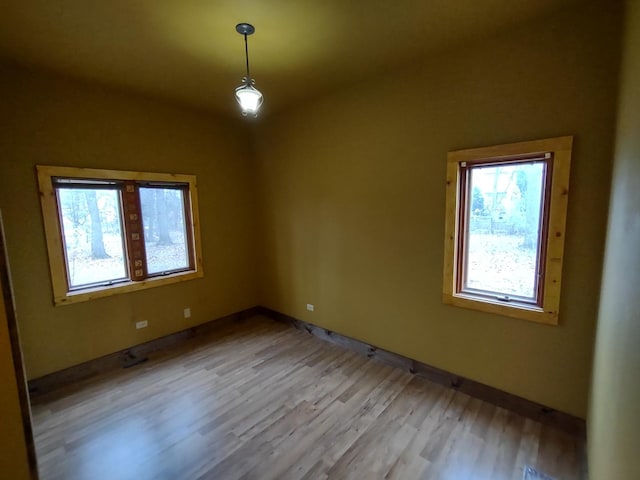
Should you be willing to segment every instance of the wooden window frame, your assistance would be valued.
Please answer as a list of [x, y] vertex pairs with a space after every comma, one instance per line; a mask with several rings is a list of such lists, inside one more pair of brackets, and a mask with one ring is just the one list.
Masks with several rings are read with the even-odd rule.
[[[53, 293], [54, 305], [64, 305], [191, 280], [204, 276], [200, 235], [200, 228], [196, 177], [192, 175], [139, 172], [36, 165]], [[123, 206], [121, 214], [126, 247], [126, 260], [129, 279], [109, 285], [102, 285], [76, 289], [70, 289], [68, 285], [64, 245], [56, 189], [53, 180], [57, 178], [64, 178], [90, 181], [94, 180], [113, 181], [124, 185], [121, 195], [126, 195], [125, 190], [149, 184], [176, 186], [181, 185], [184, 192], [183, 198], [189, 255], [189, 268], [179, 271], [148, 275], [146, 269], [146, 258], [140, 275], [136, 275], [132, 254], [133, 232], [138, 234], [138, 246], [144, 257], [144, 239], [142, 235], [142, 219], [139, 205], [130, 207], [137, 211], [137, 217], [131, 217], [126, 201], [122, 201]], [[137, 227], [132, 227], [128, 218], [136, 218], [138, 222]], [[139, 198], [136, 192], [135, 198]]]
[[[519, 304], [527, 306], [533, 305], [543, 309], [544, 287], [543, 276], [547, 247], [551, 184], [553, 155], [550, 151], [543, 155], [528, 155], [496, 159], [483, 159], [476, 161], [459, 163], [460, 177], [459, 183], [460, 187], [458, 225], [459, 233], [457, 247], [459, 253], [456, 268], [456, 292], [472, 297], [486, 298], [492, 300], [497, 299], [502, 302], [508, 302], [512, 305]], [[507, 294], [488, 290], [476, 289], [465, 286], [466, 280], [469, 233], [467, 229], [469, 224], [469, 195], [471, 171], [476, 168], [496, 166], [508, 166], [528, 164], [533, 162], [544, 163], [544, 173], [542, 189], [542, 206], [540, 214], [540, 231], [539, 235], [540, 245], [536, 252], [536, 263], [534, 296], [530, 298]]]
[[[443, 302], [450, 305], [552, 325], [558, 325], [563, 256], [569, 186], [570, 167], [573, 137], [567, 136], [547, 139], [454, 151], [448, 153], [447, 163], [445, 236], [444, 248], [445, 256], [443, 278]], [[551, 157], [547, 166], [544, 207], [542, 211], [543, 239], [538, 252], [540, 276], [538, 283], [537, 301], [533, 303], [521, 301], [505, 302], [488, 295], [476, 295], [462, 290], [462, 269], [464, 237], [466, 230], [466, 189], [463, 183], [467, 181], [467, 165], [512, 163], [517, 160]]]

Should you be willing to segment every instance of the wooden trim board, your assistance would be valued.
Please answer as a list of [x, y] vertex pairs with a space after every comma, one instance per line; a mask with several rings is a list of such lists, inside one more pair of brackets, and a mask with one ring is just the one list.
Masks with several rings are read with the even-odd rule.
[[[443, 273], [443, 300], [445, 304], [552, 325], [558, 324], [563, 256], [573, 136], [567, 136], [448, 152], [447, 160], [446, 191], [446, 212], [444, 245], [445, 259]], [[463, 239], [467, 230], [465, 216], [461, 210], [468, 202], [466, 189], [463, 185], [466, 175], [465, 164], [476, 165], [511, 160], [524, 160], [545, 156], [547, 172], [544, 176], [546, 184], [543, 189], [545, 199], [543, 213], [546, 223], [541, 238], [546, 238], [545, 243], [538, 248], [541, 261], [539, 270], [542, 274], [535, 304], [514, 301], [505, 302], [498, 298], [498, 292], [487, 296], [477, 295], [462, 288], [462, 273]]]
[[31, 420], [31, 412], [22, 352], [12, 290], [9, 260], [6, 248], [6, 244], [1, 211], [0, 213], [0, 309], [5, 309], [0, 314], [1, 321], [6, 320], [17, 389], [20, 408], [30, 479], [35, 480], [39, 478], [34, 438]]
[[[198, 207], [197, 180], [195, 175], [123, 171], [68, 167], [37, 165], [36, 170], [39, 189], [53, 292], [53, 305], [64, 305], [172, 284], [204, 277], [200, 233], [200, 225]], [[62, 226], [57, 197], [57, 188], [52, 182], [56, 177], [82, 179], [116, 181], [121, 182], [117, 189], [122, 188], [123, 207], [121, 213], [122, 231], [127, 248], [129, 264], [133, 264], [138, 260], [142, 261], [142, 265], [131, 267], [129, 278], [109, 285], [103, 285], [73, 290], [69, 288], [65, 261]], [[191, 220], [186, 229], [189, 242], [190, 269], [159, 276], [148, 276], [147, 263], [143, 253], [135, 253], [134, 245], [138, 244], [139, 249], [145, 250], [140, 235], [142, 226], [139, 220], [131, 221], [130, 214], [140, 215], [139, 193], [128, 193], [130, 186], [137, 192], [136, 182], [166, 182], [172, 184], [178, 183], [184, 185], [183, 193], [188, 192], [184, 197], [185, 217]]]
[[523, 416], [554, 427], [582, 438], [586, 438], [586, 425], [585, 420], [518, 396], [481, 383], [446, 371], [409, 358], [323, 328], [265, 307], [258, 307], [259, 313], [272, 319], [290, 324], [295, 327], [319, 338], [339, 345], [390, 365], [399, 367], [421, 377], [506, 409]]
[[217, 331], [232, 323], [243, 321], [258, 315], [262, 315], [277, 321], [286, 323], [317, 337], [387, 364], [403, 369], [421, 377], [514, 412], [523, 416], [583, 438], [586, 436], [585, 420], [492, 387], [380, 348], [303, 321], [263, 306], [255, 306], [185, 330], [138, 345], [32, 380], [28, 382], [31, 395], [36, 396], [44, 394], [56, 388], [77, 382], [106, 371], [121, 368], [129, 361], [143, 358], [150, 353], [185, 341], [196, 336]]

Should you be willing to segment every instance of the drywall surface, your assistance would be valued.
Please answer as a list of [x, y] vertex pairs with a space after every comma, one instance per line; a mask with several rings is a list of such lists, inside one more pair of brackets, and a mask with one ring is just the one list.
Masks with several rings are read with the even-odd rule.
[[629, 0], [626, 21], [626, 34], [623, 51], [623, 63], [611, 201], [594, 363], [594, 373], [588, 425], [589, 429], [589, 471], [591, 480], [632, 480], [640, 477], [640, 350], [640, 298], [638, 294], [640, 282], [640, 42], [640, 3]]
[[[253, 277], [255, 206], [246, 129], [240, 121], [220, 119], [208, 114], [141, 97], [44, 74], [6, 67], [0, 71], [0, 90], [3, 100], [3, 127], [0, 131], [0, 205], [4, 215], [8, 250], [12, 266], [18, 320], [21, 330], [26, 370], [30, 379], [255, 305], [256, 301]], [[205, 278], [71, 305], [54, 307], [35, 168], [37, 164], [139, 171], [193, 174], [197, 176]], [[148, 329], [135, 330], [135, 321], [148, 320]], [[191, 319], [182, 318], [184, 307], [191, 307]]]
[[[615, 114], [621, 11], [613, 5], [588, 4], [505, 32], [462, 49], [451, 50], [408, 67], [309, 101], [295, 110], [275, 116], [257, 134], [260, 234], [263, 239], [260, 303], [276, 310], [581, 417], [586, 416], [608, 199]], [[451, 150], [560, 136], [575, 135], [559, 327], [548, 326], [442, 305], [442, 284], [446, 153]], [[306, 303], [315, 304], [315, 312], [307, 311]]]

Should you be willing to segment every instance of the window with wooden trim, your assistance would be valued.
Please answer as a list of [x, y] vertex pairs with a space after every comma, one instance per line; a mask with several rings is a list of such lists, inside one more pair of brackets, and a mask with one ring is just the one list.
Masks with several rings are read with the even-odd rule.
[[457, 151], [448, 153], [443, 300], [447, 304], [550, 324], [558, 324], [558, 318], [572, 141], [572, 136]]
[[37, 170], [55, 304], [65, 304], [197, 278], [203, 275], [198, 222], [196, 178], [191, 175], [148, 173], [47, 166], [36, 166]]

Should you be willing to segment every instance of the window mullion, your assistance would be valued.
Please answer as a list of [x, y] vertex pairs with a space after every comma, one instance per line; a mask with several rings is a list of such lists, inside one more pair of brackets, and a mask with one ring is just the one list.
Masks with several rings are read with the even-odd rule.
[[128, 262], [131, 279], [135, 281], [140, 281], [148, 278], [148, 271], [146, 261], [146, 257], [144, 235], [144, 231], [142, 223], [141, 205], [138, 185], [132, 181], [128, 181], [124, 183], [123, 196], [124, 226], [126, 234], [127, 252]]

